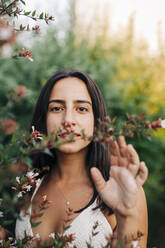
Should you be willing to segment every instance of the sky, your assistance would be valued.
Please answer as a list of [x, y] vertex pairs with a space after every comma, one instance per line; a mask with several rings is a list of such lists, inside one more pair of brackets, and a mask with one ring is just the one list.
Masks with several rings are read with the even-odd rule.
[[[104, 13], [108, 16], [111, 26], [114, 31], [126, 26], [131, 15], [134, 15], [135, 21], [135, 34], [137, 39], [145, 39], [148, 43], [151, 51], [156, 51], [157, 47], [158, 31], [158, 27], [162, 26], [161, 27], [162, 32], [161, 35], [165, 42], [165, 0], [76, 0], [80, 14], [82, 14], [84, 20], [90, 20], [94, 14], [97, 15], [102, 12], [102, 18], [104, 18]], [[60, 16], [64, 16], [62, 17], [65, 18], [65, 13], [67, 10], [69, 0], [27, 0], [26, 5], [26, 9], [32, 9], [36, 8], [38, 12], [42, 11], [47, 12], [54, 16], [57, 24]]]

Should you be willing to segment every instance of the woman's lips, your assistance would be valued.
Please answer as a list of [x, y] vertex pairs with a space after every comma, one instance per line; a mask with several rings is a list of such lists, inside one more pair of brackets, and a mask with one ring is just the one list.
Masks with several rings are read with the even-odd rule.
[[65, 132], [57, 135], [62, 138], [68, 137], [72, 135], [73, 135], [73, 139], [75, 137], [80, 137], [81, 135], [82, 134], [71, 132]]

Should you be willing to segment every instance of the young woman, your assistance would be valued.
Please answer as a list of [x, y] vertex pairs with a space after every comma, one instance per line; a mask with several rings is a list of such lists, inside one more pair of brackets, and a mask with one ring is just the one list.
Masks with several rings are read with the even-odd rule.
[[[106, 116], [105, 104], [102, 96], [98, 88], [89, 76], [79, 71], [63, 71], [50, 78], [42, 90], [37, 102], [32, 121], [32, 125], [38, 131], [46, 135], [53, 132], [57, 132], [57, 128], [63, 130], [59, 133], [59, 137], [67, 140], [70, 134], [74, 134], [74, 142], [66, 142], [57, 149], [52, 149], [54, 157], [50, 159], [46, 159], [41, 156], [34, 160], [36, 166], [40, 168], [44, 166], [50, 166], [50, 170], [41, 180], [41, 184], [35, 189], [29, 209], [29, 215], [38, 210], [42, 197], [46, 195], [51, 204], [44, 212], [43, 216], [34, 221], [42, 223], [36, 227], [32, 227], [30, 223], [30, 216], [21, 213], [22, 220], [17, 220], [16, 227], [16, 234], [17, 238], [23, 237], [25, 232], [30, 235], [34, 236], [39, 234], [43, 241], [51, 238], [53, 234], [58, 232], [66, 234], [72, 233], [76, 236], [73, 244], [81, 248], [87, 247], [85, 242], [90, 242], [96, 248], [101, 247], [106, 244], [108, 235], [115, 233], [116, 239], [113, 244], [114, 248], [119, 243], [126, 247], [131, 247], [131, 243], [127, 244], [126, 239], [136, 239], [140, 230], [143, 234], [137, 247], [145, 248], [147, 243], [147, 211], [145, 195], [142, 186], [146, 180], [148, 172], [144, 162], [140, 162], [137, 154], [132, 145], [127, 145], [123, 137], [119, 137], [118, 142], [112, 140], [107, 144], [101, 144], [81, 138], [82, 129], [87, 137], [93, 136], [94, 128], [98, 126], [98, 119], [104, 120]], [[95, 226], [97, 234], [92, 238], [92, 228]], [[68, 214], [69, 209], [73, 210], [71, 215], [68, 220]], [[67, 224], [71, 226], [66, 230], [62, 227]]]

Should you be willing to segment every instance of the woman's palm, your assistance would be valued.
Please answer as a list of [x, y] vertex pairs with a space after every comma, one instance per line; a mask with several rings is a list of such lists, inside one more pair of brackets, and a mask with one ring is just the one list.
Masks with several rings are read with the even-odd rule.
[[129, 209], [130, 209], [134, 208], [136, 201], [136, 194], [138, 190], [138, 188], [135, 180], [129, 171], [125, 168], [118, 167], [112, 166], [110, 179], [106, 182], [105, 183], [104, 187], [100, 193], [99, 193], [104, 202], [116, 211], [123, 215], [127, 215], [129, 213]]
[[[112, 140], [110, 144], [111, 146], [111, 164], [109, 180], [105, 181], [100, 172], [97, 168], [92, 168], [91, 171], [92, 177], [94, 181], [97, 190], [100, 196], [104, 202], [116, 212], [122, 215], [129, 215], [134, 207], [136, 206], [136, 202], [137, 194], [139, 187], [143, 185], [147, 177], [147, 168], [144, 163], [145, 162], [140, 162], [138, 156], [136, 152], [131, 145], [127, 146], [123, 137], [120, 137], [118, 143]], [[137, 176], [137, 171], [139, 173]]]

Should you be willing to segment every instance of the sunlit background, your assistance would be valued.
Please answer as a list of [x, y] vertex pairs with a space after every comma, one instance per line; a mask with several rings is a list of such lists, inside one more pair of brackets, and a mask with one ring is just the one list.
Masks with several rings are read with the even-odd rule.
[[[134, 17], [134, 27], [135, 35], [138, 40], [145, 40], [149, 45], [150, 51], [155, 52], [159, 46], [160, 38], [165, 41], [165, 13], [164, 15], [165, 7], [165, 0], [101, 0], [76, 0], [76, 11], [79, 17], [84, 24], [84, 25], [88, 25], [93, 19], [98, 19], [104, 23], [105, 19], [109, 22], [110, 28], [110, 33], [114, 32], [119, 29], [123, 30], [122, 29], [126, 27], [131, 16]], [[64, 0], [57, 1], [51, 0], [39, 0], [41, 1], [28, 0], [26, 4], [28, 10], [32, 9], [37, 8], [38, 11], [47, 11], [55, 17], [57, 24], [59, 20], [58, 16], [62, 16], [64, 18], [68, 8], [68, 2], [70, 1]]]

